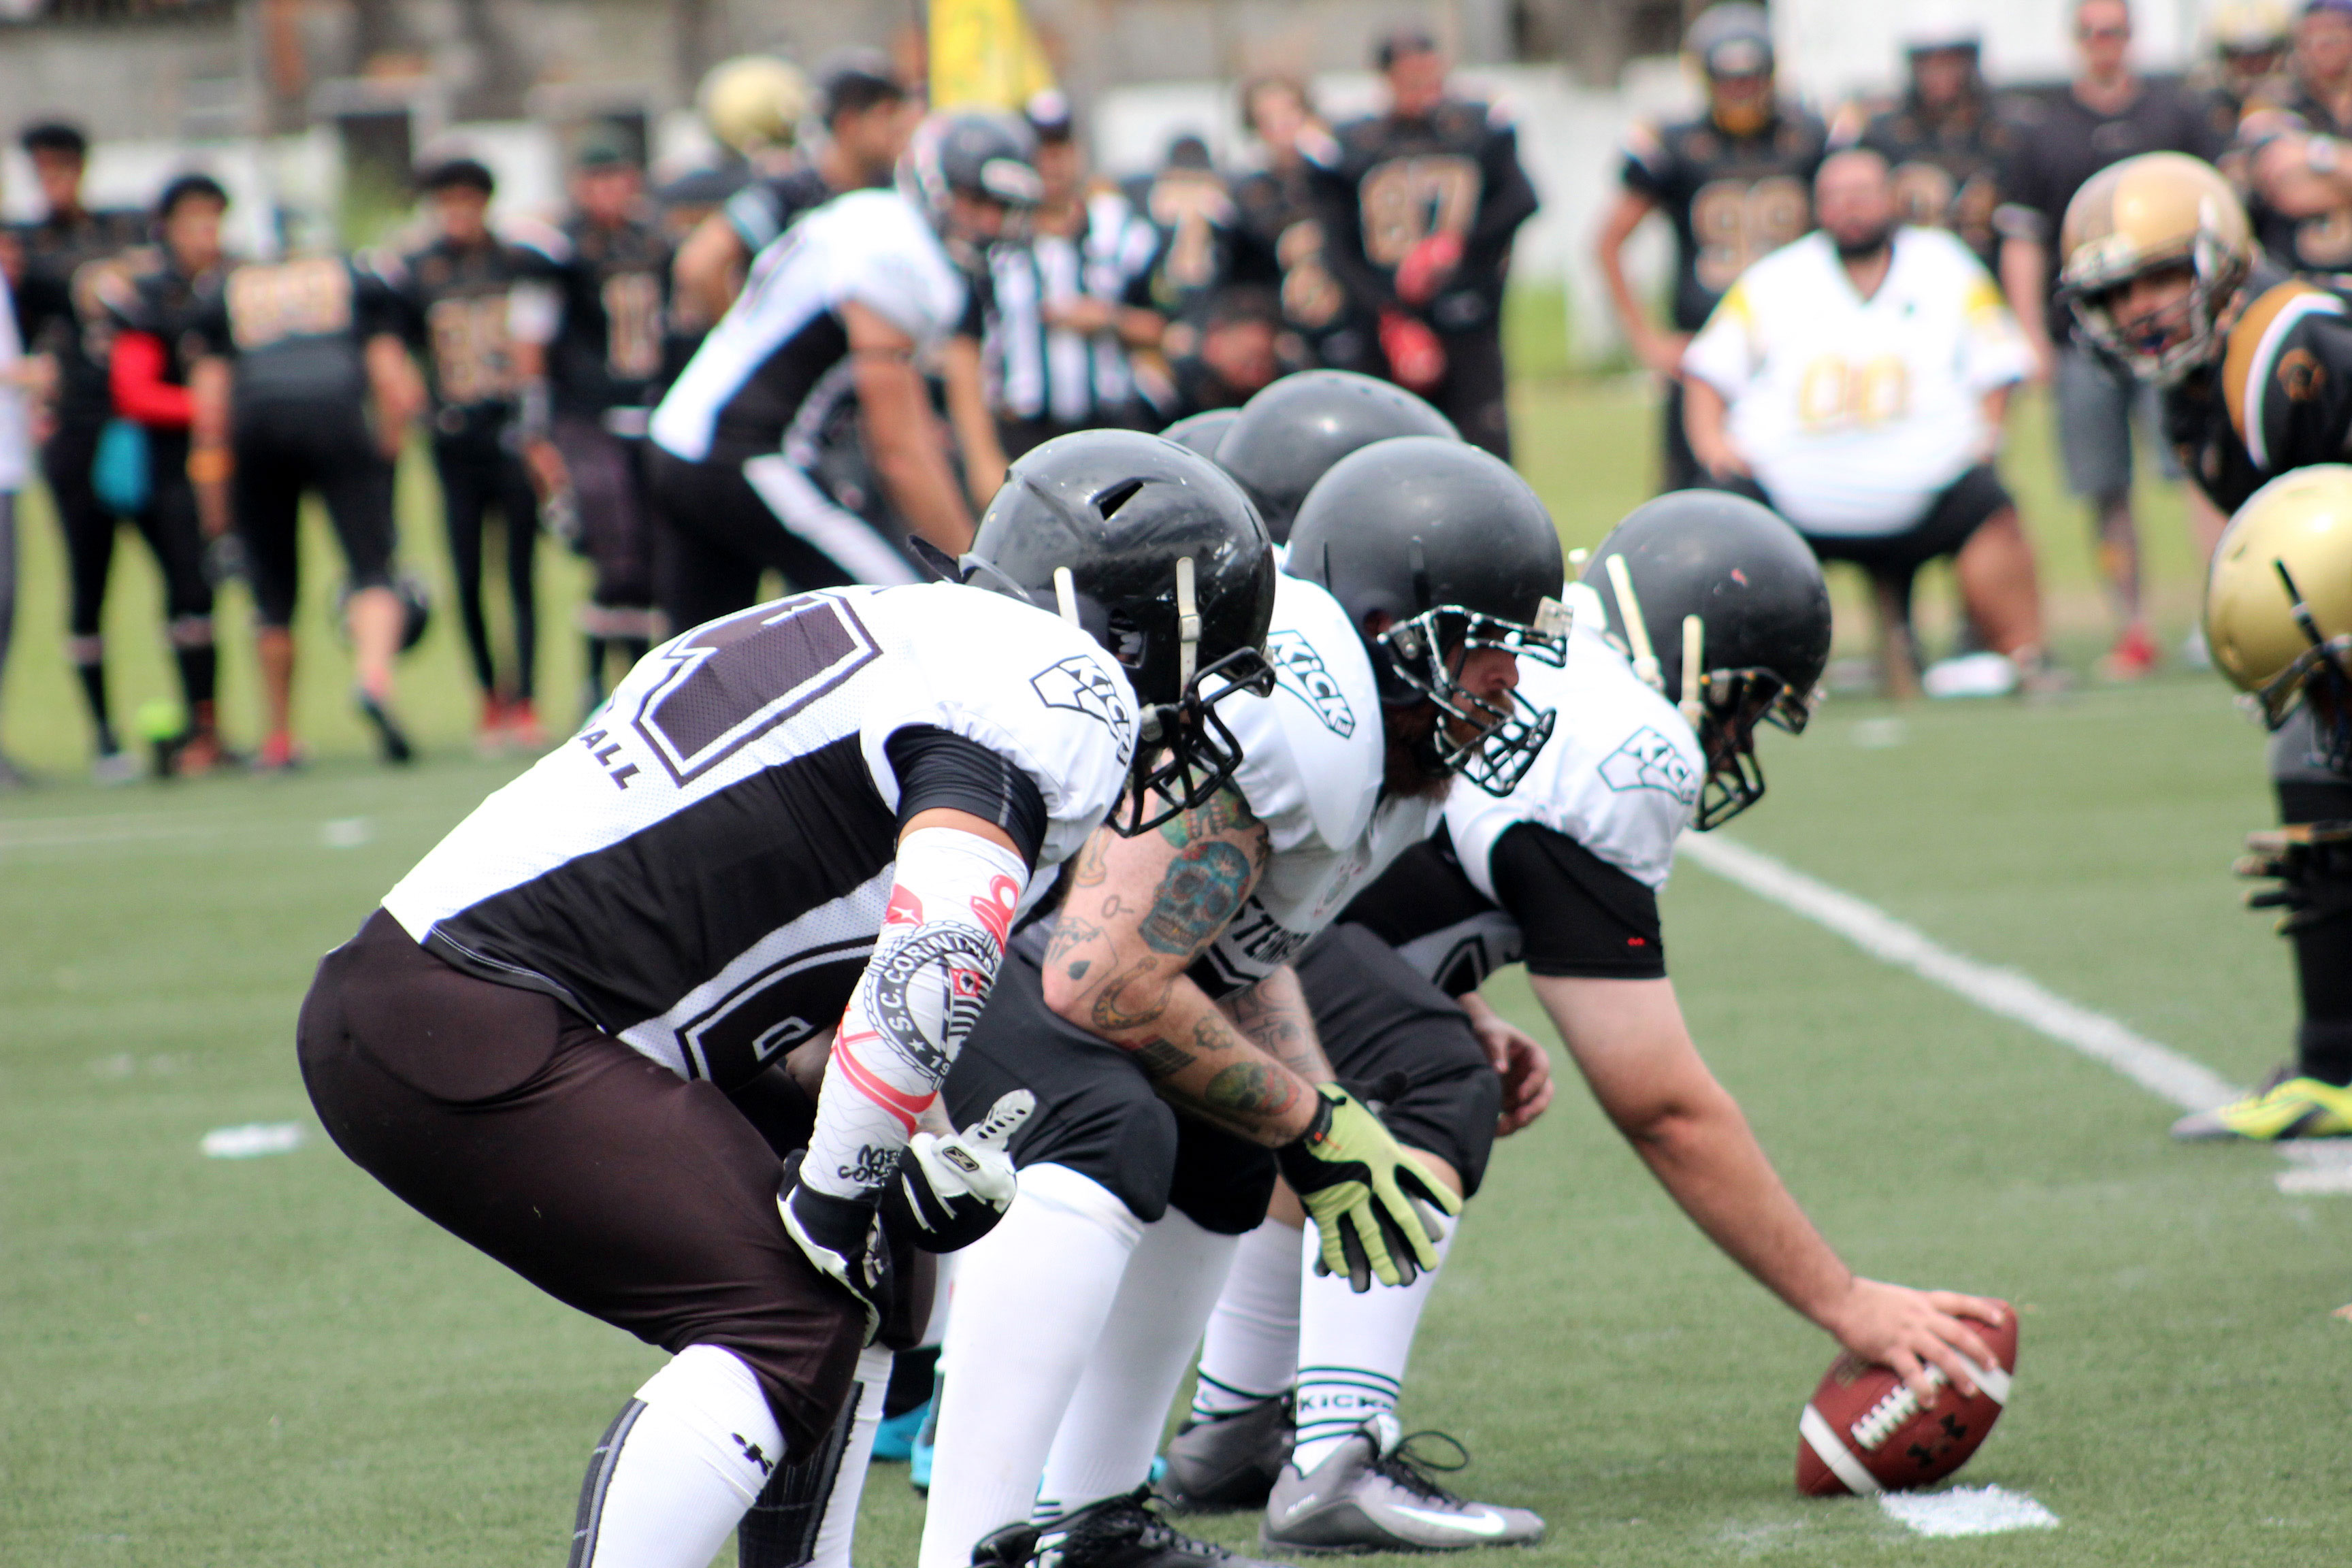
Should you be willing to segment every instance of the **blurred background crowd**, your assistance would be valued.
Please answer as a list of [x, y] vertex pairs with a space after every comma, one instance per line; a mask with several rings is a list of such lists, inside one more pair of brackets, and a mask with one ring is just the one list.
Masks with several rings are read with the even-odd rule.
[[[2146, 395], [2070, 331], [2051, 294], [2058, 223], [2075, 189], [2117, 159], [2168, 149], [2215, 161], [2242, 187], [2273, 260], [2310, 275], [2352, 268], [2352, 206], [2335, 168], [2352, 122], [2352, 0], [1851, 5], [1469, 0], [1411, 8], [1345, 0], [1271, 8], [1206, 0], [779, 4], [342, 0], [12, 0], [0, 10], [0, 91], [19, 121], [1, 166], [0, 662], [22, 605], [58, 602], [89, 764], [100, 782], [303, 763], [295, 648], [305, 581], [331, 592], [347, 647], [310, 650], [306, 689], [332, 674], [387, 761], [417, 748], [398, 692], [401, 655], [437, 618], [459, 632], [484, 752], [538, 750], [696, 603], [663, 564], [675, 523], [647, 475], [652, 413], [769, 247], [835, 196], [899, 180], [929, 110], [983, 102], [1008, 111], [1034, 158], [1038, 200], [1001, 238], [958, 249], [971, 304], [924, 363], [940, 447], [974, 515], [1022, 451], [1069, 429], [1163, 426], [1239, 404], [1285, 373], [1317, 365], [1381, 376], [1427, 397], [1470, 439], [1533, 470], [1575, 437], [1554, 407], [1513, 422], [1514, 354], [1636, 371], [1659, 389], [1654, 481], [1740, 489], [1788, 514], [1822, 556], [1857, 568], [1885, 690], [1945, 696], [2053, 691], [2074, 679], [2050, 654], [2034, 542], [1997, 467], [2016, 390], [2032, 385], [2095, 552], [2109, 618], [2097, 677], [2128, 680], [2202, 649], [2160, 646], [2144, 604], [2134, 448], [2172, 461]], [[826, 506], [905, 531], [853, 419], [787, 436]], [[154, 563], [142, 632], [169, 649], [176, 690], [118, 712], [124, 615], [114, 563], [127, 552]], [[1952, 658], [1925, 659], [1910, 607], [1919, 572], [1948, 563], [1959, 605]], [[782, 589], [866, 574], [839, 552], [765, 580]], [[18, 679], [0, 686], [0, 747], [24, 739]], [[2222, 520], [2189, 502], [2200, 561]], [[582, 689], [545, 689], [545, 662], [580, 672]], [[252, 651], [223, 661], [229, 605]]]

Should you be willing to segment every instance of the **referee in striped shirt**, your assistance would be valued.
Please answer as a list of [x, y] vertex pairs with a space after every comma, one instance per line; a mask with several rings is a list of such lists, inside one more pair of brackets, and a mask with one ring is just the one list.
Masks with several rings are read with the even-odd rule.
[[1166, 422], [1171, 390], [1153, 363], [1139, 377], [1138, 352], [1158, 350], [1167, 321], [1152, 305], [1151, 277], [1162, 244], [1159, 229], [1116, 189], [1090, 192], [1067, 101], [1052, 90], [1033, 98], [1025, 112], [1037, 135], [1044, 198], [1026, 238], [1000, 242], [990, 249], [984, 296], [984, 351], [1006, 458], [1014, 458], [1045, 440], [1074, 430], [1108, 426], [1156, 429]]

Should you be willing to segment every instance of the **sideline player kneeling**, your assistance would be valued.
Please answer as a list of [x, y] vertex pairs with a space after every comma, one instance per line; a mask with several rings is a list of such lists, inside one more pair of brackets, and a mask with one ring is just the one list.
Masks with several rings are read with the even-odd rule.
[[[701, 1568], [783, 1468], [827, 1447], [856, 1383], [887, 1374], [887, 1355], [862, 1352], [896, 1305], [919, 1323], [925, 1304], [894, 1301], [895, 1249], [954, 1250], [992, 1226], [1013, 1192], [1000, 1144], [1022, 1101], [986, 1107], [993, 1130], [932, 1142], [916, 1135], [988, 994], [1034, 871], [1076, 854], [1123, 795], [1135, 805], [1109, 826], [1137, 832], [1144, 801], [1205, 805], [1234, 766], [1214, 706], [1272, 679], [1262, 651], [1275, 590], [1270, 541], [1240, 489], [1205, 460], [1151, 437], [1100, 432], [1043, 447], [1016, 468], [951, 584], [827, 590], [777, 601], [684, 632], [636, 665], [588, 729], [484, 803], [396, 886], [354, 939], [327, 956], [299, 1016], [299, 1050], [311, 1100], [339, 1147], [410, 1205], [568, 1304], [677, 1353], [625, 1406], [591, 1461], [571, 1556], [575, 1568]], [[762, 1105], [795, 1097], [777, 1061], [793, 1045], [819, 1042], [839, 1020], [819, 1096], [785, 1158]], [[814, 1527], [798, 1542], [744, 1560], [769, 1568], [805, 1560]]]
[[[1987, 1346], [1953, 1315], [1995, 1311], [1993, 1302], [1858, 1279], [1812, 1228], [1691, 1042], [1666, 971], [1657, 898], [1685, 826], [1717, 827], [1764, 794], [1752, 741], [1760, 720], [1801, 729], [1830, 646], [1830, 608], [1818, 563], [1789, 525], [1753, 501], [1694, 490], [1651, 501], [1620, 523], [1568, 595], [1574, 620], [1565, 668], [1528, 671], [1528, 698], [1560, 716], [1533, 768], [1505, 798], [1455, 791], [1443, 832], [1400, 860], [1297, 963], [1326, 1051], [1343, 1081], [1372, 1085], [1382, 1121], [1409, 1147], [1443, 1160], [1466, 1197], [1476, 1194], [1495, 1138], [1524, 1128], [1551, 1102], [1550, 1069], [1539, 1045], [1484, 1005], [1476, 989], [1496, 968], [1524, 960], [1536, 994], [1603, 1109], [1686, 1213], [1745, 1269], [1857, 1354], [1921, 1381], [1927, 1362], [1965, 1383], [1958, 1353], [1986, 1363]], [[1532, 1512], [1455, 1498], [1415, 1463], [1392, 1414], [1434, 1269], [1407, 1289], [1353, 1295], [1341, 1279], [1307, 1276], [1296, 1210], [1246, 1237], [1206, 1335], [1192, 1415], [1171, 1447], [1164, 1490], [1181, 1508], [1266, 1507], [1263, 1540], [1291, 1552], [1436, 1550], [1528, 1542], [1543, 1529]]]

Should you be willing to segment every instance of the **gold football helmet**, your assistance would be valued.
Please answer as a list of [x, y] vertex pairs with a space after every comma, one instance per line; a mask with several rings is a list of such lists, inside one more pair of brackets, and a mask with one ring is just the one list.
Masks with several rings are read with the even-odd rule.
[[2311, 705], [2319, 752], [2336, 771], [2352, 773], [2352, 466], [2333, 464], [2297, 468], [2264, 485], [2238, 510], [2217, 547], [2209, 579], [2205, 616], [2207, 639], [2216, 664], [2249, 698], [2270, 728], [2278, 728], [2301, 702]]
[[745, 155], [794, 145], [799, 124], [811, 110], [811, 96], [805, 76], [792, 63], [771, 55], [747, 55], [722, 62], [705, 75], [698, 92], [698, 106], [710, 132], [724, 144]]
[[[2091, 339], [2143, 380], [2167, 384], [2219, 357], [2239, 290], [2256, 255], [2251, 225], [2237, 194], [2213, 166], [2179, 153], [2151, 153], [2123, 160], [2098, 173], [2080, 189], [2067, 208], [2061, 233], [2061, 293]], [[2128, 335], [2113, 314], [2120, 289], [2146, 274], [2180, 268], [2191, 274], [2191, 286], [2181, 320], [2167, 321], [2158, 332]]]

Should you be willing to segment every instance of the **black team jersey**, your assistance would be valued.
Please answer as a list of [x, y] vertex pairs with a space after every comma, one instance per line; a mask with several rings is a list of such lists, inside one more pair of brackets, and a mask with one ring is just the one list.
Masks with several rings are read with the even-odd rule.
[[194, 363], [209, 352], [203, 325], [217, 310], [224, 274], [216, 268], [195, 275], [186, 272], [162, 253], [154, 253], [128, 271], [107, 274], [99, 293], [110, 331], [142, 332], [159, 341], [164, 355], [159, 380], [168, 386], [185, 387]]
[[[2256, 193], [2247, 203], [2257, 237], [2266, 253], [2283, 268], [2306, 275], [2336, 274], [2352, 270], [2352, 202], [2301, 217], [2289, 216], [2266, 205]], [[2352, 125], [2337, 121], [2328, 107], [2290, 76], [2270, 83], [2249, 96], [2244, 113], [2269, 111], [2289, 115], [2310, 133], [2339, 139], [2352, 138]]]
[[2232, 512], [2264, 482], [2297, 467], [2344, 461], [2352, 434], [2352, 316], [2339, 294], [2264, 266], [2246, 288], [2247, 303], [2230, 331], [2221, 366], [2195, 373], [2164, 396], [2166, 429], [2186, 470], [2221, 510]]
[[1706, 116], [1661, 125], [1637, 124], [1626, 134], [1620, 176], [1624, 187], [1650, 200], [1672, 225], [1676, 241], [1673, 321], [1677, 331], [1695, 331], [1704, 325], [1722, 295], [1751, 262], [1804, 235], [1811, 226], [1810, 198], [1812, 180], [1824, 155], [1827, 135], [1822, 121], [1808, 111], [1783, 104], [1774, 119], [1752, 135], [1730, 136]]
[[734, 193], [722, 208], [728, 223], [749, 255], [755, 255], [777, 238], [799, 217], [829, 201], [836, 194], [814, 167], [803, 165], [784, 174], [755, 177]]
[[405, 306], [409, 339], [425, 361], [436, 431], [445, 437], [478, 436], [500, 429], [511, 414], [516, 389], [509, 314], [514, 286], [542, 272], [546, 263], [529, 249], [491, 235], [478, 245], [459, 247], [444, 237], [404, 256], [388, 272]]
[[2016, 131], [1989, 97], [1978, 94], [1946, 110], [1931, 111], [1913, 97], [1869, 114], [1853, 139], [1854, 144], [1880, 153], [1890, 166], [1903, 221], [1915, 226], [1945, 228], [1965, 242], [1990, 270], [1997, 268], [1998, 237], [1993, 218], [2000, 203], [2000, 172], [2015, 149]]
[[234, 359], [233, 401], [240, 425], [293, 422], [321, 417], [321, 410], [363, 402], [368, 389], [362, 345], [373, 336], [403, 334], [403, 306], [385, 279], [344, 258], [329, 255], [241, 265], [232, 269], [196, 327], [209, 352]]
[[1358, 310], [1375, 312], [1396, 305], [1395, 269], [1423, 240], [1443, 232], [1461, 239], [1464, 257], [1452, 277], [1423, 313], [1442, 331], [1471, 331], [1497, 323], [1511, 238], [1539, 205], [1517, 156], [1515, 129], [1499, 112], [1474, 100], [1448, 100], [1425, 119], [1372, 116], [1338, 127], [1332, 141], [1311, 153], [1326, 261]]
[[1325, 259], [1323, 226], [1315, 204], [1311, 169], [1304, 163], [1289, 171], [1260, 170], [1244, 176], [1232, 187], [1239, 222], [1246, 229], [1257, 252], [1270, 263], [1277, 285], [1285, 326], [1300, 337], [1309, 355], [1318, 363], [1351, 359], [1352, 355], [1327, 353], [1326, 340], [1348, 327], [1348, 296]]
[[562, 242], [546, 264], [545, 279], [561, 295], [561, 319], [546, 361], [554, 412], [597, 417], [609, 409], [650, 406], [662, 374], [672, 252], [665, 237], [651, 225], [632, 221], [609, 228], [575, 216], [562, 228]]
[[148, 220], [143, 212], [112, 210], [47, 218], [16, 231], [24, 257], [25, 276], [16, 289], [16, 309], [27, 354], [53, 354], [58, 366], [58, 417], [65, 425], [92, 425], [105, 421], [110, 410], [107, 367], [110, 324], [101, 292], [108, 280], [152, 263], [153, 252], [132, 256], [148, 236]]

